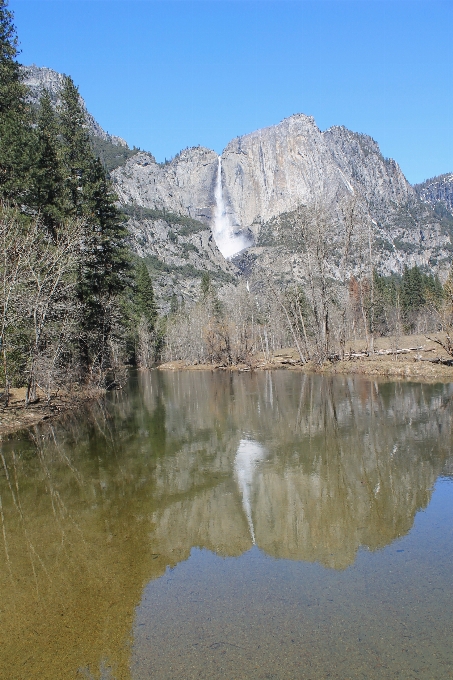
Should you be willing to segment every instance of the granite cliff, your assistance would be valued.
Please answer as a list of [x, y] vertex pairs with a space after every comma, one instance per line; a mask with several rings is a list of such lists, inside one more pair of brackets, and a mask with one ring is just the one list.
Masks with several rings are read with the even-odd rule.
[[[333, 228], [329, 236], [335, 248], [342, 240], [341, 206], [348, 202], [360, 203], [362, 220], [372, 232], [376, 264], [381, 273], [401, 272], [404, 266], [417, 264], [428, 270], [444, 273], [450, 265], [453, 232], [452, 197], [453, 175], [444, 175], [414, 187], [409, 184], [396, 161], [383, 157], [377, 143], [371, 137], [337, 126], [321, 132], [312, 117], [297, 113], [276, 125], [235, 138], [225, 148], [220, 158], [210, 149], [198, 147], [184, 149], [169, 162], [158, 163], [152, 154], [123, 146], [125, 153], [114, 153], [108, 165], [121, 205], [128, 216], [133, 245], [140, 256], [147, 257], [155, 273], [160, 294], [168, 301], [171, 289], [184, 298], [196, 298], [197, 281], [206, 268], [219, 282], [234, 279], [241, 270], [249, 272], [258, 265], [284, 279], [289, 276], [304, 279], [303, 262], [299, 251], [296, 212], [303, 206], [324, 204], [332, 217]], [[53, 101], [58, 104], [63, 76], [49, 69], [33, 67], [24, 68], [25, 81], [31, 91], [31, 100], [34, 104], [45, 87], [50, 91]], [[216, 228], [219, 211], [219, 187], [221, 194], [222, 221], [232, 236], [245, 235], [237, 242], [252, 244], [246, 251], [226, 262], [216, 246]], [[95, 145], [108, 145], [109, 150], [125, 145], [124, 141], [105, 132], [82, 104], [87, 112], [87, 125]]]
[[[301, 206], [324, 202], [334, 214], [342, 202], [355, 199], [361, 203], [363, 217], [372, 222], [377, 263], [382, 273], [401, 272], [404, 265], [417, 265], [442, 272], [447, 268], [450, 258], [453, 221], [449, 215], [440, 214], [411, 186], [394, 160], [383, 157], [377, 143], [369, 136], [353, 132], [343, 127], [334, 127], [322, 132], [311, 117], [299, 113], [275, 125], [232, 140], [221, 154], [221, 182], [226, 213], [233, 232], [245, 232], [253, 235], [254, 246], [248, 249], [248, 260], [283, 271], [290, 255], [296, 255], [294, 212]], [[150, 154], [137, 154], [111, 173], [121, 201], [155, 209], [167, 209], [190, 216], [213, 227], [216, 205], [215, 187], [219, 167], [217, 154], [207, 149], [199, 147], [184, 150], [168, 163], [160, 166]], [[282, 215], [287, 226], [281, 230]]]
[[427, 180], [420, 184], [414, 186], [415, 190], [422, 201], [432, 206], [438, 214], [442, 215], [446, 213], [453, 216], [453, 173], [447, 173]]
[[[49, 68], [33, 65], [26, 67], [22, 67], [23, 77], [23, 81], [29, 90], [29, 100], [32, 105], [37, 105], [40, 97], [46, 89], [49, 93], [52, 101], [55, 106], [60, 105], [60, 93], [63, 87], [64, 75]], [[85, 113], [88, 129], [90, 134], [103, 140], [108, 141], [117, 146], [122, 146], [127, 147], [126, 141], [119, 137], [105, 132], [98, 122], [94, 118], [88, 110], [85, 101], [80, 96], [80, 102]]]

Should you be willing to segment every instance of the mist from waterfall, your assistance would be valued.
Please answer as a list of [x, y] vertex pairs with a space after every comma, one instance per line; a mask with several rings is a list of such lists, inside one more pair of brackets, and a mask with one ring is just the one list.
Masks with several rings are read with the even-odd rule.
[[218, 160], [218, 167], [215, 191], [215, 200], [216, 204], [213, 228], [213, 236], [220, 251], [225, 258], [230, 258], [252, 244], [251, 241], [242, 233], [235, 232], [226, 209], [223, 193], [222, 182], [222, 171], [221, 158], [219, 155]]

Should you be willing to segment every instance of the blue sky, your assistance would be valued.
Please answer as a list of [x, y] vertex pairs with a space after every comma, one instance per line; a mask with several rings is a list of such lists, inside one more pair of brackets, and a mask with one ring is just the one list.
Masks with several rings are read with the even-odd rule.
[[72, 76], [93, 115], [106, 130], [125, 138], [132, 145], [151, 151], [159, 161], [170, 158], [183, 148], [200, 144], [220, 152], [231, 138], [273, 124], [298, 111], [314, 116], [321, 130], [337, 124], [371, 135], [379, 144], [384, 155], [396, 159], [411, 183], [453, 170], [453, 1], [427, 0], [296, 0], [228, 0], [10, 0], [22, 48], [21, 63], [47, 66]]

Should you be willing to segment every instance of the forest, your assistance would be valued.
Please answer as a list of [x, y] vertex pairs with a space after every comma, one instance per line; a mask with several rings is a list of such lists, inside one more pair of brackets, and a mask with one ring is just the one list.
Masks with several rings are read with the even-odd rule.
[[86, 126], [77, 88], [70, 77], [65, 77], [60, 106], [55, 110], [46, 91], [36, 108], [29, 104], [18, 61], [18, 38], [6, 0], [0, 0], [0, 237], [1, 259], [0, 342], [2, 358], [0, 380], [4, 387], [3, 400], [8, 405], [10, 387], [25, 387], [25, 403], [34, 402], [38, 386], [48, 397], [62, 387], [90, 386], [102, 389], [120, 384], [124, 377], [125, 365], [138, 362], [144, 337], [148, 345], [153, 332], [156, 315], [152, 285], [147, 268], [131, 251], [124, 216], [119, 209], [106, 169], [94, 151]]

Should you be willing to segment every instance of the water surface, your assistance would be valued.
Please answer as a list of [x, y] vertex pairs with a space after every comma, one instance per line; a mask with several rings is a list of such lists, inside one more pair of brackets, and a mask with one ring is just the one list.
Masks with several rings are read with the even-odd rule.
[[453, 678], [452, 626], [453, 502], [451, 435], [453, 386], [379, 382], [359, 378], [306, 376], [289, 372], [231, 375], [205, 372], [165, 374], [154, 372], [133, 377], [127, 389], [76, 417], [3, 441], [0, 464], [1, 532], [0, 561], [1, 677], [14, 678], [327, 678]]

